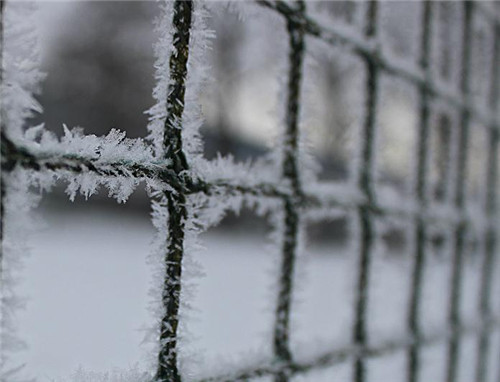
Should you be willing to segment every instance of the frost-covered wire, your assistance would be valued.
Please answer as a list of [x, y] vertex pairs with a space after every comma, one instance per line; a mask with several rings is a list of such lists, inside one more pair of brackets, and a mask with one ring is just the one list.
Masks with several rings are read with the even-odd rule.
[[20, 168], [13, 169], [8, 166], [9, 162], [5, 155], [6, 135], [17, 142], [22, 141], [24, 122], [35, 112], [41, 112], [41, 107], [34, 97], [39, 90], [40, 82], [44, 75], [39, 71], [40, 53], [35, 25], [36, 15], [36, 5], [28, 2], [14, 2], [7, 4], [1, 2], [0, 15], [1, 43], [0, 120], [2, 159], [2, 169], [0, 183], [1, 193], [0, 278], [0, 381], [17, 381], [22, 365], [13, 364], [11, 357], [12, 353], [23, 348], [24, 344], [17, 331], [16, 311], [23, 306], [23, 300], [16, 292], [16, 286], [21, 277], [24, 259], [28, 253], [29, 249], [22, 238], [25, 233], [33, 229], [33, 224], [29, 212], [37, 204], [39, 197], [28, 190], [37, 176]]

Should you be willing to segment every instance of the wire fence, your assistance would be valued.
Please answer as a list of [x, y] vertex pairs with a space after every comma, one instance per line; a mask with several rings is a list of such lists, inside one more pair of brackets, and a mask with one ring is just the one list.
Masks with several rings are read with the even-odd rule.
[[[174, 48], [169, 61], [170, 73], [163, 145], [168, 166], [159, 167], [156, 163], [132, 163], [125, 158], [104, 164], [75, 154], [59, 156], [43, 155], [18, 146], [8, 136], [2, 124], [2, 171], [8, 173], [18, 166], [37, 171], [65, 171], [77, 174], [89, 172], [100, 176], [151, 179], [162, 182], [168, 210], [168, 242], [164, 258], [166, 264], [162, 297], [165, 314], [161, 321], [160, 348], [155, 381], [181, 381], [177, 358], [179, 316], [186, 221], [190, 215], [185, 199], [196, 193], [211, 194], [215, 188], [220, 195], [250, 195], [263, 199], [271, 198], [281, 202], [283, 214], [283, 230], [278, 297], [275, 306], [273, 344], [274, 360], [256, 367], [230, 371], [223, 375], [204, 378], [203, 381], [237, 381], [269, 376], [280, 382], [289, 381], [296, 375], [341, 363], [351, 362], [353, 366], [353, 382], [367, 382], [367, 360], [403, 350], [407, 355], [407, 382], [421, 381], [422, 349], [433, 344], [447, 344], [446, 382], [456, 381], [462, 338], [469, 333], [477, 336], [477, 363], [474, 381], [485, 382], [492, 349], [492, 335], [500, 330], [500, 318], [493, 308], [493, 269], [498, 256], [497, 197], [500, 123], [499, 119], [500, 19], [480, 2], [463, 2], [461, 75], [460, 92], [451, 92], [433, 79], [431, 53], [436, 3], [427, 1], [422, 4], [422, 28], [418, 69], [400, 65], [384, 53], [379, 43], [379, 2], [370, 0], [367, 8], [364, 32], [361, 38], [353, 37], [332, 25], [325, 27], [309, 15], [304, 2], [290, 2], [259, 0], [258, 5], [278, 14], [285, 20], [288, 34], [289, 60], [286, 101], [286, 124], [279, 184], [264, 183], [251, 186], [224, 181], [208, 181], [186, 175], [190, 165], [185, 154], [181, 133], [177, 126], [183, 115], [192, 25], [193, 3], [189, 1], [175, 1], [172, 24]], [[330, 45], [358, 55], [364, 62], [366, 74], [366, 101], [356, 185], [362, 197], [357, 203], [347, 203], [335, 195], [317, 195], [304, 189], [299, 164], [299, 119], [304, 56], [308, 54], [306, 36], [323, 41]], [[335, 348], [307, 362], [297, 361], [290, 346], [290, 321], [300, 222], [304, 213], [309, 209], [338, 207], [356, 214], [359, 225], [359, 246], [354, 320], [352, 324], [352, 344], [346, 348]], [[398, 78], [413, 86], [419, 93], [418, 154], [415, 172], [414, 208], [386, 207], [377, 201], [374, 174], [375, 136], [377, 128], [378, 99], [380, 95], [380, 79], [383, 74]], [[376, 344], [370, 341], [368, 326], [369, 281], [376, 237], [375, 220], [381, 216], [394, 216], [411, 222], [415, 240], [411, 285], [406, 314], [407, 337]], [[468, 143], [474, 133], [471, 126], [474, 121], [487, 127], [487, 181], [483, 186], [485, 197], [481, 213], [485, 223], [479, 242], [483, 243], [481, 284], [478, 305], [481, 320], [471, 325], [462, 320], [460, 306], [466, 246], [466, 234], [476, 223], [466, 212], [466, 169], [470, 156]], [[443, 102], [460, 115], [458, 149], [454, 182], [453, 217], [440, 215], [429, 204], [429, 161], [432, 102]], [[429, 225], [438, 221], [453, 231], [452, 275], [450, 279], [447, 326], [436, 334], [425, 333], [422, 327], [422, 307], [425, 263], [428, 256]], [[487, 20], [494, 34], [493, 60], [488, 82], [491, 86], [486, 107], [479, 107], [471, 95], [472, 28], [475, 15]], [[2, 204], [5, 198], [5, 189], [2, 181]]]

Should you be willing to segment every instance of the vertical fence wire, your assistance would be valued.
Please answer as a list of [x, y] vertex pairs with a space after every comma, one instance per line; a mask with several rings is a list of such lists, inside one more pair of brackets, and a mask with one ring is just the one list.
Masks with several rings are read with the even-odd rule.
[[[489, 143], [487, 165], [488, 167], [485, 187], [486, 191], [485, 214], [488, 220], [484, 240], [485, 244], [484, 257], [481, 273], [481, 280], [478, 309], [480, 313], [483, 326], [479, 337], [477, 358], [476, 375], [476, 382], [484, 382], [486, 378], [490, 348], [490, 333], [485, 329], [492, 317], [491, 295], [493, 287], [493, 272], [498, 261], [496, 231], [498, 230], [495, 219], [497, 207], [497, 182], [498, 176], [499, 132], [493, 126], [489, 131]], [[496, 24], [494, 28], [493, 41], [494, 39], [492, 70], [490, 76], [490, 80], [491, 86], [489, 96], [489, 102], [491, 110], [497, 115], [499, 106], [498, 105], [500, 68], [498, 62], [500, 59], [500, 26]]]
[[[157, 382], [177, 382], [182, 381], [177, 366], [177, 332], [179, 321], [179, 312], [181, 289], [182, 262], [184, 249], [185, 221], [187, 217], [186, 198], [183, 188], [178, 188], [174, 191], [165, 191], [168, 213], [168, 243], [165, 256], [165, 266], [166, 270], [164, 282], [162, 298], [165, 314], [161, 321], [160, 336], [160, 348], [156, 378]], [[192, 1], [183, 1], [177, 0], [174, 5], [173, 23], [173, 47], [169, 61], [170, 75], [166, 105], [167, 111], [164, 129], [164, 137], [165, 159], [171, 159], [173, 170], [178, 177], [182, 178], [182, 174], [189, 168], [184, 154], [181, 134], [182, 116], [184, 109], [184, 99], [186, 87], [187, 67], [193, 7]]]
[[[500, 22], [497, 22], [495, 26], [494, 36], [495, 42], [495, 51], [494, 66], [495, 74], [493, 77], [496, 81], [492, 88], [491, 106], [496, 114], [496, 127], [492, 135], [494, 138], [495, 143], [493, 147], [496, 152], [496, 157], [492, 159], [496, 162], [494, 175], [498, 178], [498, 165], [500, 138], [500, 133], [498, 129], [500, 122], [499, 112], [500, 106], [500, 68], [498, 64], [500, 61]], [[495, 216], [498, 216], [498, 193], [500, 192], [497, 188], [498, 180], [495, 184], [491, 184], [491, 188], [488, 189], [488, 201], [492, 203], [491, 207], [488, 211], [492, 213], [495, 212]], [[492, 225], [490, 227], [490, 231], [495, 250], [498, 251], [498, 229], [493, 221]], [[499, 337], [497, 361], [496, 380], [500, 382], [500, 337]], [[496, 260], [499, 261], [499, 256], [497, 252], [496, 256]]]
[[[421, 216], [417, 216], [415, 223], [415, 249], [408, 314], [408, 327], [411, 338], [415, 340], [422, 336], [421, 325], [421, 305], [427, 235], [426, 223]], [[427, 179], [430, 111], [430, 96], [426, 82], [420, 86], [420, 106], [416, 179], [416, 196], [418, 208], [422, 210], [427, 209]], [[427, 0], [423, 4], [422, 33], [420, 61], [420, 67], [430, 82], [430, 65], [432, 13], [432, 3]], [[410, 347], [408, 353], [408, 382], [415, 382], [419, 381], [420, 361], [420, 346], [414, 342]]]
[[[461, 335], [459, 330], [461, 323], [460, 305], [461, 295], [461, 284], [463, 272], [463, 260], [465, 249], [467, 230], [466, 225], [462, 218], [455, 228], [454, 237], [454, 252], [452, 262], [452, 272], [450, 286], [449, 306], [448, 317], [449, 327], [452, 334], [448, 342], [447, 378], [447, 382], [454, 382], [457, 378], [458, 359], [460, 355]], [[459, 144], [456, 174], [456, 192], [454, 201], [457, 212], [463, 215], [465, 210], [465, 199], [466, 169], [467, 163], [469, 130], [471, 117], [468, 108], [461, 109], [459, 136]], [[466, 0], [463, 4], [464, 9], [463, 20], [462, 52], [461, 69], [462, 71], [460, 88], [463, 98], [468, 102], [470, 95], [470, 79], [473, 3]]]
[[[289, 40], [289, 67], [286, 112], [286, 123], [284, 135], [282, 173], [283, 178], [290, 183], [291, 195], [284, 198], [284, 227], [282, 249], [282, 260], [279, 281], [278, 301], [275, 314], [274, 335], [274, 353], [278, 363], [290, 363], [292, 359], [289, 342], [289, 326], [293, 288], [293, 278], [298, 246], [299, 214], [299, 208], [302, 196], [302, 189], [298, 166], [299, 132], [298, 124], [304, 48], [304, 33], [302, 25], [293, 19], [287, 19], [287, 28]], [[275, 382], [285, 382], [289, 379], [286, 369], [275, 377]], [[305, 3], [301, 1], [296, 4], [300, 13], [305, 13]]]
[[[355, 318], [353, 330], [353, 339], [354, 345], [364, 349], [368, 342], [367, 317], [369, 285], [370, 262], [373, 250], [374, 238], [374, 224], [369, 206], [375, 205], [375, 199], [373, 182], [374, 150], [377, 119], [377, 113], [379, 70], [375, 56], [364, 56], [366, 68], [366, 102], [365, 119], [362, 134], [361, 160], [359, 165], [358, 184], [364, 195], [366, 203], [358, 208], [358, 213], [360, 225], [360, 247], [355, 305]], [[377, 0], [371, 0], [368, 5], [365, 29], [365, 38], [375, 41], [377, 33], [378, 4]], [[355, 358], [353, 378], [353, 382], [364, 382], [366, 378], [365, 361], [364, 357], [360, 356]]]
[[[0, 365], [3, 361], [3, 355], [2, 334], [4, 322], [3, 311], [4, 298], [3, 297], [3, 262], [4, 240], [4, 234], [5, 224], [4, 220], [5, 216], [4, 211], [4, 202], [6, 197], [6, 193], [4, 177], [4, 161], [6, 157], [4, 154], [4, 142], [3, 137], [5, 129], [3, 110], [3, 95], [0, 93], [0, 128], [1, 134], [0, 143], [2, 156], [0, 178]], [[3, 58], [4, 36], [4, 1], [0, 0], [0, 86], [3, 86]]]
[[[3, 95], [0, 93], [0, 129], [2, 138], [0, 143], [2, 152], [2, 171], [0, 175], [0, 280], [2, 277], [3, 256], [4, 224], [4, 201], [6, 197], [6, 192], [3, 172], [4, 174], [4, 160], [6, 159], [4, 146], [5, 143], [3, 137], [5, 133], [5, 118], [3, 114]], [[4, 9], [5, 1], [0, 0], [0, 84], [3, 84], [3, 58], [4, 36]]]

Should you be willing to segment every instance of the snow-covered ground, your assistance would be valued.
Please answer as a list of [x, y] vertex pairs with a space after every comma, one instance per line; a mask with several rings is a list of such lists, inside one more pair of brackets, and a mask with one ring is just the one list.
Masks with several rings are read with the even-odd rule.
[[[25, 373], [45, 382], [61, 378], [73, 382], [87, 381], [84, 377], [70, 376], [79, 368], [99, 372], [123, 369], [151, 370], [151, 345], [143, 342], [145, 329], [155, 322], [148, 309], [151, 268], [145, 263], [154, 231], [147, 214], [130, 213], [127, 205], [104, 211], [90, 201], [88, 207], [75, 205], [72, 209], [41, 211], [47, 226], [29, 240], [33, 250], [27, 261], [19, 293], [30, 297], [25, 310], [19, 313], [18, 326], [29, 348], [16, 355], [16, 360], [26, 363]], [[215, 230], [202, 235], [201, 242], [205, 248], [192, 256], [201, 271], [205, 276], [191, 277], [185, 298], [190, 302], [191, 309], [183, 308], [183, 336], [181, 340], [182, 370], [192, 376], [205, 375], [270, 358], [278, 254], [265, 235], [230, 233]], [[352, 320], [356, 257], [344, 250], [310, 243], [298, 262], [292, 320], [291, 345], [298, 359], [304, 359], [349, 343]], [[411, 268], [410, 257], [379, 256], [374, 259], [370, 292], [370, 341], [405, 337], [405, 311]], [[427, 266], [424, 310], [426, 329], [435, 331], [445, 324], [449, 264], [444, 260], [431, 260]], [[369, 382], [397, 382], [405, 380], [406, 359], [404, 351], [368, 361]], [[444, 381], [446, 350], [445, 344], [428, 347], [423, 352], [422, 381]], [[478, 321], [475, 306], [480, 261], [467, 263], [463, 310], [468, 322]], [[349, 363], [297, 376], [294, 381], [347, 381], [352, 370]], [[459, 382], [473, 381], [477, 340], [474, 336], [464, 338]], [[497, 371], [500, 336], [495, 335], [493, 345], [489, 381], [493, 382]]]

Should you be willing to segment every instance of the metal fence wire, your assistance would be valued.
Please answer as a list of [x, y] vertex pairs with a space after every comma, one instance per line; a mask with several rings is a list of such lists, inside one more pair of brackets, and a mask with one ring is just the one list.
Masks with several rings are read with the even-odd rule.
[[[164, 128], [164, 152], [171, 165], [160, 168], [155, 164], [133, 163], [125, 159], [114, 163], [100, 164], [93, 159], [70, 154], [59, 156], [42, 155], [15, 144], [2, 126], [2, 172], [8, 173], [18, 166], [37, 171], [64, 171], [79, 174], [88, 172], [107, 177], [115, 176], [154, 179], [164, 184], [168, 213], [168, 241], [164, 259], [166, 266], [162, 298], [165, 314], [161, 321], [160, 346], [155, 382], [181, 381], [177, 358], [179, 315], [186, 220], [190, 216], [186, 201], [189, 196], [199, 193], [210, 194], [215, 186], [222, 197], [239, 194], [281, 201], [284, 222], [278, 296], [275, 306], [273, 344], [274, 360], [248, 369], [228, 370], [224, 375], [204, 378], [203, 381], [236, 381], [268, 376], [279, 382], [290, 381], [294, 376], [341, 363], [352, 363], [353, 369], [352, 382], [368, 382], [367, 365], [370, 359], [402, 351], [407, 352], [407, 382], [422, 381], [422, 351], [430, 345], [443, 344], [447, 347], [446, 382], [458, 381], [459, 356], [464, 334], [477, 336], [476, 382], [486, 381], [487, 367], [498, 367], [487, 361], [493, 357], [500, 363], [500, 354], [492, 355], [494, 333], [499, 333], [500, 321], [493, 308], [494, 264], [498, 256], [497, 197], [500, 123], [499, 119], [500, 17], [488, 10], [482, 2], [462, 2], [461, 71], [459, 92], [451, 92], [433, 79], [431, 49], [438, 3], [427, 1], [423, 2], [418, 67], [412, 68], [399, 64], [384, 54], [379, 43], [379, 2], [368, 2], [363, 37], [357, 39], [334, 25], [324, 26], [309, 15], [306, 2], [258, 0], [258, 4], [285, 19], [288, 35], [289, 63], [286, 100], [286, 124], [279, 185], [268, 183], [250, 186], [186, 176], [189, 166], [180, 130], [177, 125], [183, 116], [191, 41], [193, 2], [175, 0], [172, 25], [174, 47], [169, 60], [170, 74]], [[299, 164], [299, 119], [304, 58], [308, 53], [307, 36], [356, 55], [364, 62], [366, 74], [364, 115], [357, 166], [357, 187], [363, 197], [357, 204], [345, 203], [334, 195], [318, 195], [304, 190]], [[296, 261], [300, 221], [307, 209], [339, 207], [356, 215], [359, 223], [357, 279], [351, 346], [336, 348], [306, 362], [296, 360], [290, 345], [290, 319], [295, 282], [293, 277]], [[373, 167], [381, 75], [401, 79], [418, 91], [418, 158], [415, 171], [414, 190], [416, 209], [386, 208], [377, 201]], [[406, 315], [407, 336], [376, 344], [370, 341], [368, 308], [370, 275], [376, 238], [375, 221], [380, 216], [395, 216], [410, 222], [416, 238], [412, 256], [411, 284]], [[466, 212], [466, 168], [470, 159], [469, 142], [474, 133], [471, 124], [477, 122], [487, 128], [487, 176], [483, 189], [486, 196], [482, 211], [485, 224], [479, 239], [483, 249], [480, 293], [476, 301], [481, 318], [472, 326], [462, 320], [460, 306], [467, 232], [475, 223]], [[443, 102], [459, 115], [456, 166], [453, 189], [454, 218], [444, 217], [434, 212], [429, 202], [429, 162], [432, 102]], [[422, 312], [425, 262], [429, 254], [429, 225], [434, 222], [444, 224], [452, 233], [452, 275], [450, 279], [446, 326], [437, 334], [427, 335], [423, 329]], [[494, 35], [493, 60], [488, 82], [491, 86], [485, 106], [479, 106], [471, 94], [472, 31], [475, 16], [486, 20]], [[2, 184], [2, 204], [6, 193], [5, 180]], [[500, 368], [494, 371], [500, 382]]]

